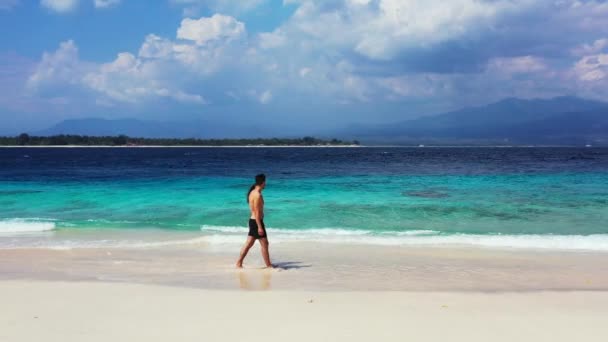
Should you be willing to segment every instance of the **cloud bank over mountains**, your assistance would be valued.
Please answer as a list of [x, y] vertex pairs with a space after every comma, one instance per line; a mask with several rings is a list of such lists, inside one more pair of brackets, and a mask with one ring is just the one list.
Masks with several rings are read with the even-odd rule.
[[[82, 59], [77, 39], [57, 42], [57, 48], [43, 53], [39, 60], [32, 61], [23, 81], [23, 96], [34, 98], [42, 105], [60, 110], [77, 105], [80, 111], [90, 108], [112, 108], [127, 112], [135, 108], [158, 108], [159, 103], [177, 112], [182, 108], [200, 108], [201, 112], [220, 104], [242, 109], [279, 107], [295, 119], [304, 118], [303, 104], [351, 107], [365, 106], [378, 107], [403, 104], [408, 114], [430, 102], [444, 109], [489, 103], [506, 97], [545, 98], [563, 95], [572, 95], [601, 100], [608, 100], [608, 10], [608, 1], [535, 0], [410, 0], [286, 0], [276, 5], [268, 0], [230, 1], [169, 0], [167, 5], [182, 8], [183, 16], [171, 36], [152, 32], [142, 37], [138, 49], [119, 52], [114, 59], [102, 62]], [[249, 22], [259, 8], [273, 8], [292, 11], [285, 20], [269, 31], [251, 30]], [[41, 5], [58, 12], [77, 15], [81, 0], [42, 0]], [[111, 7], [118, 11], [124, 6], [117, 0], [94, 0], [94, 6], [101, 9]], [[15, 9], [19, 4], [3, 1], [0, 8]], [[15, 99], [2, 98], [0, 104], [10, 108]], [[347, 110], [342, 114], [344, 120], [350, 119]], [[358, 114], [373, 116], [373, 111]]]

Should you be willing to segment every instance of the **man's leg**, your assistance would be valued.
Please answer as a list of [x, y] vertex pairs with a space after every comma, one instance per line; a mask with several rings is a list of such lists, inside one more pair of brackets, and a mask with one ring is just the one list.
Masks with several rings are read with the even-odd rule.
[[242, 268], [243, 262], [248, 252], [255, 242], [255, 238], [251, 236], [248, 236], [246, 241], [244, 245], [241, 250], [239, 258], [236, 264], [237, 269], [238, 268]]
[[259, 240], [260, 242], [262, 255], [267, 268], [268, 267], [271, 268], [272, 266], [269, 255], [269, 243], [267, 238], [260, 238]]

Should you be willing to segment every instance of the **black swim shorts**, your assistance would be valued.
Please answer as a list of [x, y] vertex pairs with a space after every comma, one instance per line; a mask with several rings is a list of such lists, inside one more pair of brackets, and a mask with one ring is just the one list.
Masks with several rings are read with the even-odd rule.
[[263, 235], [259, 235], [258, 232], [258, 227], [257, 223], [255, 219], [249, 219], [249, 233], [248, 235], [253, 237], [256, 239], [263, 238], [267, 238], [266, 234], [265, 225], [263, 221], [262, 219], [261, 221], [263, 231]]

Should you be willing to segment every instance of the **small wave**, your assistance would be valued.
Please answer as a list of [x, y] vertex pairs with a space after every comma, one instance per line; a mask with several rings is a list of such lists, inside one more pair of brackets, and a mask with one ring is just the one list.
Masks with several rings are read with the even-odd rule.
[[206, 243], [208, 241], [203, 237], [195, 237], [197, 238], [184, 239], [180, 240], [158, 241], [154, 241], [144, 242], [144, 241], [125, 243], [119, 243], [113, 246], [120, 248], [125, 247], [146, 248], [157, 247], [161, 247], [179, 245], [197, 245]]
[[55, 223], [50, 220], [36, 219], [28, 219], [17, 218], [11, 219], [0, 220], [0, 235], [6, 235], [32, 233], [46, 232], [55, 229]]
[[[368, 230], [353, 230], [338, 228], [323, 228], [301, 229], [275, 228], [271, 229], [268, 227], [269, 231], [279, 232], [280, 234], [296, 236], [308, 234], [318, 235], [343, 236], [358, 235], [356, 236], [373, 234], [373, 232]], [[247, 232], [249, 228], [236, 226], [221, 226], [203, 225], [200, 230], [207, 233], [215, 232], [220, 233], [240, 233]]]
[[[447, 234], [432, 230], [415, 230], [399, 232], [376, 232], [365, 230], [353, 230], [329, 228], [325, 229], [274, 229], [268, 228], [268, 234], [273, 243], [302, 241], [332, 243], [384, 245], [401, 246], [471, 246], [491, 248], [505, 248], [555, 250], [602, 251], [608, 251], [608, 234], [580, 235], [493, 235], [471, 234]], [[204, 226], [200, 229], [208, 234], [207, 238], [209, 243], [242, 243], [248, 228], [243, 227], [218, 226]]]
[[[608, 252], [608, 234], [582, 235], [529, 235], [452, 234], [431, 230], [416, 230], [397, 232], [376, 232], [369, 230], [353, 230], [338, 228], [292, 229], [280, 229], [268, 227], [268, 234], [272, 243], [301, 242], [372, 245], [403, 246], [425, 246], [444, 247], [467, 246], [486, 248], [588, 251], [601, 251]], [[22, 248], [26, 247], [60, 249], [95, 248], [156, 248], [168, 246], [216, 244], [243, 244], [249, 229], [243, 226], [217, 226], [205, 225], [201, 227], [201, 233], [187, 236], [154, 236], [147, 235], [141, 236], [133, 235], [134, 230], [123, 236], [112, 235], [110, 239], [81, 237], [72, 234], [69, 239], [60, 238], [56, 236], [49, 239], [32, 235], [32, 233], [48, 232], [55, 228], [54, 222], [28, 219], [12, 219], [8, 220], [0, 220], [0, 234], [17, 235], [11, 239], [0, 239], [0, 248]]]
[[412, 231], [408, 231], [393, 233], [387, 233], [390, 234], [394, 234], [400, 236], [420, 236], [437, 235], [441, 233], [439, 231], [429, 230], [410, 230]]
[[411, 241], [411, 244], [424, 244], [431, 245], [435, 244], [452, 245], [469, 245], [493, 248], [513, 248], [536, 249], [559, 250], [567, 250], [608, 251], [608, 234], [580, 235], [484, 235], [462, 234], [456, 234], [454, 235], [448, 235], [424, 238], [420, 241]]
[[208, 239], [204, 237], [196, 237], [187, 239], [163, 240], [165, 241], [153, 240], [148, 241], [140, 240], [123, 240], [109, 239], [87, 240], [83, 239], [47, 240], [30, 240], [24, 241], [14, 240], [3, 243], [0, 240], [0, 249], [10, 249], [35, 248], [57, 250], [92, 249], [104, 248], [102, 249], [127, 248], [140, 249], [190, 245], [199, 245], [209, 243]]

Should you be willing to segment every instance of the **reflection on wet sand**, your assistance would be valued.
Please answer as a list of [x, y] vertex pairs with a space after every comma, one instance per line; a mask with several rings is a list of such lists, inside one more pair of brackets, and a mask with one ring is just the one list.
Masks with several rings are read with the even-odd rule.
[[259, 290], [263, 291], [270, 290], [271, 288], [272, 269], [264, 269], [260, 270], [241, 270], [237, 271], [240, 289], [245, 290]]

